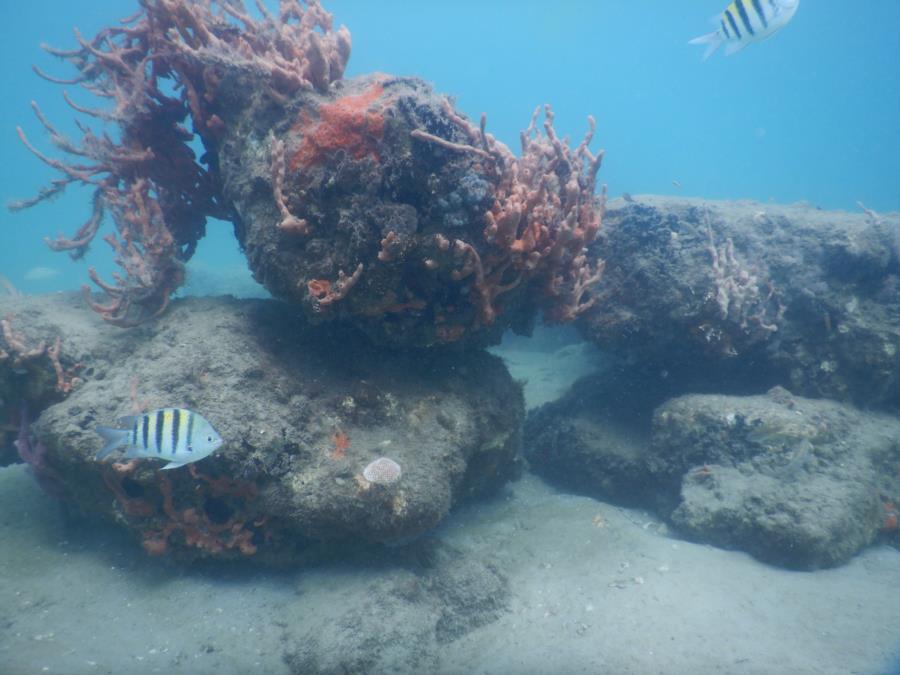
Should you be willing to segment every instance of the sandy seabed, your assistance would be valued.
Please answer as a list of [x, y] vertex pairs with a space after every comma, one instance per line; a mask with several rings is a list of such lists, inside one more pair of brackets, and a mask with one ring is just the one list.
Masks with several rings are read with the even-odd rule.
[[[507, 576], [511, 593], [506, 611], [497, 619], [441, 646], [432, 670], [443, 673], [659, 673], [886, 674], [900, 671], [900, 551], [887, 547], [870, 548], [839, 569], [794, 573], [764, 565], [746, 555], [680, 540], [652, 515], [561, 492], [528, 474], [492, 500], [458, 509], [432, 537], [464, 556], [490, 561]], [[185, 570], [147, 557], [135, 543], [116, 531], [67, 527], [55, 500], [43, 494], [22, 465], [0, 470], [0, 674], [13, 675], [40, 673], [291, 673], [283, 657], [292, 636], [314, 633], [325, 617], [353, 611], [390, 570], [383, 565], [328, 565], [292, 572], [249, 570]], [[504, 354], [515, 377], [527, 380], [529, 406], [557, 396], [572, 377], [590, 366], [584, 348], [570, 345], [556, 355], [518, 350]], [[323, 629], [316, 636], [323, 651], [340, 649]], [[369, 672], [404, 672], [402, 662], [393, 667], [385, 664]]]

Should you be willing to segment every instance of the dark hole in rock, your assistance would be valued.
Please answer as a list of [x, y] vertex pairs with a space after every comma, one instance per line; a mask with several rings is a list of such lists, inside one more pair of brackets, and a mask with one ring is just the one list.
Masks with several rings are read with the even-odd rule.
[[206, 514], [210, 521], [217, 524], [225, 524], [232, 516], [234, 511], [223, 499], [215, 497], [209, 497], [205, 499], [203, 507]]
[[144, 496], [145, 492], [144, 486], [130, 477], [124, 477], [121, 482], [121, 486], [126, 495], [131, 498], [140, 498]]

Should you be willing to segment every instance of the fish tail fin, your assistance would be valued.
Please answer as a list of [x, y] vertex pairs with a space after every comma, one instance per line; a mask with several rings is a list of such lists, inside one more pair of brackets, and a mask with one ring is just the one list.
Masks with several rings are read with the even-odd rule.
[[102, 460], [114, 451], [127, 443], [129, 432], [128, 430], [117, 429], [101, 426], [96, 427], [97, 433], [103, 437], [105, 443], [102, 449], [95, 456], [95, 460]]
[[723, 41], [722, 37], [719, 31], [713, 31], [713, 32], [700, 36], [689, 41], [689, 44], [706, 45], [706, 49], [701, 60], [705, 61], [720, 47]]
[[728, 44], [725, 49], [725, 55], [729, 56], [739, 51], [745, 47], [748, 42], [741, 42]]

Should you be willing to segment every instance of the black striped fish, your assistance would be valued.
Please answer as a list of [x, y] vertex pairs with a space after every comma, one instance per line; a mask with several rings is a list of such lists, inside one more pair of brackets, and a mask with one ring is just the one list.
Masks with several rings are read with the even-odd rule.
[[162, 408], [142, 415], [123, 417], [118, 421], [123, 428], [113, 428], [98, 426], [95, 430], [105, 439], [105, 445], [96, 456], [97, 461], [103, 459], [117, 449], [125, 448], [124, 458], [157, 458], [170, 461], [163, 469], [176, 468], [203, 458], [215, 451], [224, 442], [207, 420], [193, 411], [177, 408]]
[[800, 0], [737, 0], [731, 2], [717, 19], [719, 27], [716, 31], [690, 40], [690, 44], [707, 44], [703, 59], [706, 60], [722, 43], [726, 45], [725, 52], [729, 55], [738, 51], [748, 44], [760, 41], [770, 36], [787, 24], [796, 12]]

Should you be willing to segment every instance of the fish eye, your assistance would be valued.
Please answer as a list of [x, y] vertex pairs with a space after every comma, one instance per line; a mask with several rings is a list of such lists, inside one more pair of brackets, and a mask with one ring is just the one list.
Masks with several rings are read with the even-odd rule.
[[211, 436], [208, 436], [207, 439], [208, 442], [212, 442], [212, 440], [213, 440]]

